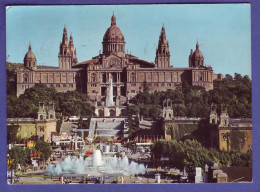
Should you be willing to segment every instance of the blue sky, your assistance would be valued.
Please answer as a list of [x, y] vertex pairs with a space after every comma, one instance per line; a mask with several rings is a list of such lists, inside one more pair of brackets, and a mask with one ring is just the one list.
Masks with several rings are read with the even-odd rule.
[[139, 5], [75, 6], [18, 6], [8, 8], [6, 13], [7, 17], [7, 51], [8, 61], [13, 62], [22, 63], [24, 56], [28, 49], [29, 42], [31, 42], [33, 52], [36, 54], [38, 65], [43, 65], [58, 66], [58, 58], [59, 44], [62, 39], [63, 28], [66, 23], [68, 34], [73, 33], [74, 44], [77, 50], [78, 62], [88, 60], [97, 55], [102, 48], [102, 44], [103, 36], [106, 30], [110, 25], [110, 21], [113, 11], [117, 18], [117, 24], [124, 36], [126, 41], [126, 49], [130, 53], [142, 59], [154, 62], [155, 53], [161, 28], [164, 23], [167, 37], [170, 46], [171, 60], [171, 64], [175, 67], [188, 67], [188, 57], [191, 49], [195, 49], [196, 41], [200, 43], [200, 49], [204, 56], [204, 63], [213, 67], [215, 73], [230, 74], [239, 73], [243, 75], [247, 75], [251, 77], [251, 41], [250, 4], [176, 4], [174, 5]]

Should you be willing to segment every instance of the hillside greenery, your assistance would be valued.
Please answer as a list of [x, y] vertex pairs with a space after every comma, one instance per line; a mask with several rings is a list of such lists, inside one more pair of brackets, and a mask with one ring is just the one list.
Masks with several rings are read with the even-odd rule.
[[146, 88], [146, 91], [137, 94], [132, 101], [135, 106], [131, 106], [131, 108], [129, 112], [134, 114], [137, 113], [144, 117], [150, 117], [156, 119], [161, 110], [164, 99], [171, 99], [173, 102], [173, 107], [174, 115], [177, 116], [198, 117], [207, 118], [210, 112], [210, 105], [213, 103], [217, 104], [219, 112], [220, 108], [220, 104], [224, 103], [228, 105], [228, 113], [231, 118], [238, 118], [242, 117], [247, 118], [251, 118], [252, 112], [251, 79], [247, 76], [243, 76], [235, 73], [234, 78], [230, 75], [226, 75], [222, 80], [215, 80], [213, 84], [213, 90], [207, 91], [203, 87], [199, 86], [192, 86], [184, 82], [181, 90], [171, 90], [149, 93], [149, 88]]
[[89, 116], [94, 114], [94, 108], [91, 104], [89, 99], [86, 94], [80, 93], [76, 91], [69, 91], [64, 93], [62, 92], [58, 92], [53, 88], [49, 88], [43, 84], [35, 84], [35, 86], [25, 90], [24, 94], [23, 94], [18, 98], [13, 95], [7, 95], [7, 117], [10, 118], [19, 117], [23, 118], [27, 117], [36, 118], [39, 104], [39, 102], [45, 102], [46, 109], [48, 109], [48, 103], [54, 102], [56, 107], [56, 111], [58, 111], [57, 115], [63, 114], [64, 115], [72, 115]]
[[175, 167], [181, 170], [185, 167], [187, 171], [192, 175], [196, 174], [195, 173], [195, 167], [200, 167], [204, 169], [205, 164], [210, 165], [214, 161], [220, 166], [231, 166], [252, 167], [252, 151], [248, 151], [247, 153], [242, 153], [234, 151], [228, 152], [224, 151], [220, 151], [216, 149], [210, 148], [209, 149], [202, 146], [201, 143], [195, 140], [191, 140], [187, 139], [189, 140], [181, 141], [174, 140], [168, 141], [161, 140], [153, 144], [152, 150], [155, 156], [154, 155], [156, 166], [163, 166], [164, 164], [161, 160], [160, 162], [161, 157], [169, 157], [169, 163], [168, 161], [170, 167]]

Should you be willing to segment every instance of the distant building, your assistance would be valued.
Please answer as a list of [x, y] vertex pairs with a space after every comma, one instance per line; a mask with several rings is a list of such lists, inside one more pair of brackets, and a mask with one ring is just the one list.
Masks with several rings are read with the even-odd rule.
[[26, 140], [33, 136], [37, 136], [42, 140], [46, 142], [51, 142], [51, 134], [52, 132], [56, 132], [56, 120], [55, 115], [54, 104], [50, 104], [47, 112], [45, 109], [44, 103], [39, 103], [38, 119], [30, 118], [8, 118], [7, 121], [7, 126], [18, 126], [18, 131], [16, 137]]
[[228, 106], [224, 104], [221, 105], [221, 110], [220, 115], [218, 115], [217, 110], [217, 106], [213, 103], [211, 107], [210, 120], [210, 124], [216, 127], [217, 129], [217, 135], [212, 133], [211, 138], [212, 140], [217, 139], [218, 141], [218, 145], [220, 150], [231, 151], [229, 150], [234, 150], [243, 152], [247, 152], [248, 150], [252, 150], [252, 119], [246, 118], [229, 118], [228, 111], [227, 113]]
[[62, 41], [60, 45], [58, 56], [59, 62], [59, 67], [37, 66], [37, 60], [35, 55], [32, 51], [31, 45], [29, 45], [29, 49], [24, 58], [24, 66], [17, 69], [17, 96], [23, 94], [26, 89], [31, 87], [37, 83], [41, 83], [54, 88], [59, 92], [63, 92], [71, 90], [76, 90], [87, 94], [93, 102], [97, 98], [99, 102], [104, 101], [109, 91], [109, 83], [111, 78], [113, 82], [113, 90], [114, 100], [119, 95], [122, 102], [133, 97], [144, 89], [144, 83], [148, 86], [150, 92], [159, 91], [173, 90], [181, 86], [184, 81], [192, 85], [204, 86], [207, 91], [213, 89], [213, 80], [219, 76], [213, 73], [212, 67], [205, 65], [204, 57], [199, 47], [199, 43], [197, 42], [195, 51], [191, 50], [189, 57], [189, 66], [186, 68], [178, 68], [171, 66], [169, 44], [166, 37], [166, 28], [163, 26], [159, 37], [158, 46], [155, 53], [155, 63], [142, 60], [137, 57], [132, 55], [125, 51], [125, 39], [123, 34], [116, 24], [116, 18], [114, 13], [111, 19], [111, 25], [104, 34], [103, 41], [103, 52], [89, 60], [78, 63], [77, 59], [76, 50], [74, 46], [72, 33], [68, 41], [67, 28], [64, 26]]

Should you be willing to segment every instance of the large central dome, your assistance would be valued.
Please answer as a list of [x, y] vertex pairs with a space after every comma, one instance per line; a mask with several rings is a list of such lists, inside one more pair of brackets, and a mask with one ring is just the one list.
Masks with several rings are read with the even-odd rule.
[[113, 53], [121, 57], [124, 56], [125, 50], [125, 42], [124, 37], [120, 29], [117, 27], [116, 22], [116, 18], [114, 14], [113, 14], [111, 18], [111, 26], [109, 27], [104, 35], [103, 40], [103, 54], [108, 55], [112, 53]]

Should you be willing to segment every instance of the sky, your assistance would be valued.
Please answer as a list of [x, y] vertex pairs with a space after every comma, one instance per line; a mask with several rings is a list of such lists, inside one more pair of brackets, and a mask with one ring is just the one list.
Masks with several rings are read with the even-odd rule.
[[204, 64], [213, 67], [214, 73], [218, 73], [234, 75], [234, 73], [251, 76], [251, 35], [250, 4], [245, 4], [167, 4], [163, 5], [90, 5], [84, 6], [80, 5], [74, 6], [17, 6], [9, 7], [6, 12], [7, 47], [6, 54], [8, 62], [23, 63], [24, 56], [28, 50], [29, 42], [31, 42], [32, 50], [36, 56], [38, 65], [58, 66], [58, 59], [59, 45], [62, 38], [64, 24], [67, 28], [68, 36], [72, 33], [75, 47], [77, 51], [78, 62], [82, 62], [88, 60], [97, 55], [102, 48], [103, 36], [110, 25], [111, 17], [114, 11], [117, 21], [117, 25], [121, 30], [125, 38], [126, 44], [126, 51], [136, 56], [140, 59], [154, 62], [156, 49], [162, 25], [165, 26], [167, 40], [169, 41], [172, 67], [188, 67], [188, 60], [190, 49], [195, 49], [197, 40], [204, 57]]

